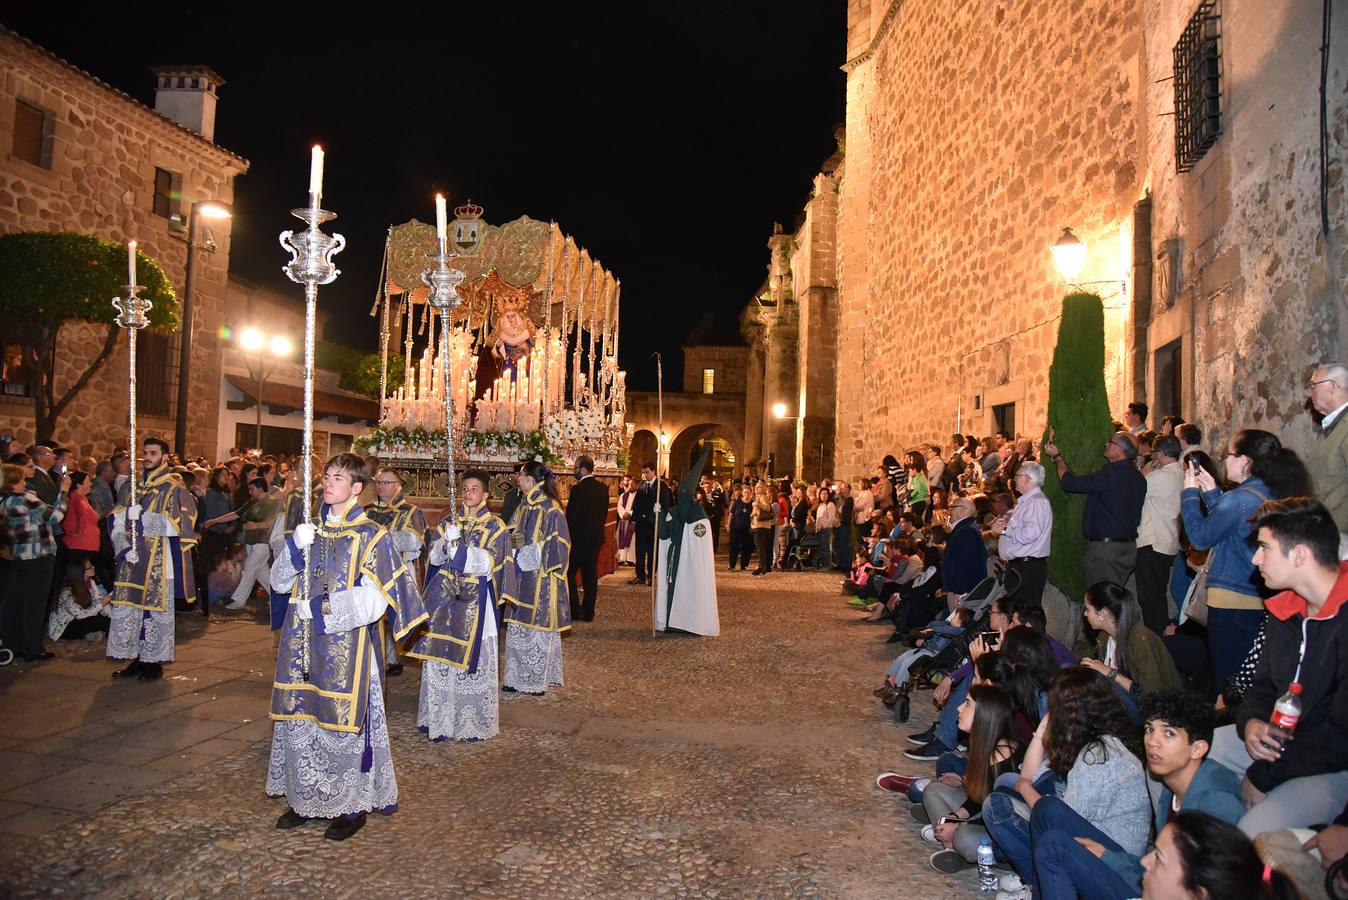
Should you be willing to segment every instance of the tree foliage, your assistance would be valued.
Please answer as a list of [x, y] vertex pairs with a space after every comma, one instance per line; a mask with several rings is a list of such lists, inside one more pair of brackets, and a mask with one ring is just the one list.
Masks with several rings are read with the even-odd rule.
[[[1073, 293], [1064, 298], [1062, 315], [1049, 380], [1048, 427], [1056, 433], [1056, 444], [1074, 473], [1087, 474], [1103, 466], [1102, 447], [1113, 431], [1104, 376], [1104, 319], [1102, 298], [1092, 293]], [[1079, 602], [1085, 591], [1083, 517], [1085, 496], [1064, 493], [1052, 462], [1045, 459], [1046, 477], [1043, 489], [1052, 506], [1054, 517], [1049, 570], [1050, 580], [1072, 600]]]
[[[315, 345], [315, 366], [339, 373], [339, 387], [374, 398], [379, 398], [379, 389], [381, 362], [379, 353], [365, 353], [353, 347], [326, 341], [317, 341]], [[402, 386], [405, 376], [404, 358], [399, 354], [391, 353], [388, 362], [388, 392], [392, 393]]]
[[[102, 367], [116, 346], [119, 332], [111, 299], [124, 295], [127, 270], [127, 246], [92, 235], [69, 232], [20, 232], [0, 236], [0, 314], [6, 317], [6, 331], [23, 346], [37, 373], [38, 382], [33, 385], [34, 415], [37, 436], [42, 439], [53, 436], [59, 416]], [[61, 326], [70, 320], [106, 324], [104, 344], [58, 398], [55, 383], [56, 347]], [[137, 281], [143, 288], [139, 295], [153, 304], [148, 314], [151, 327], [171, 330], [178, 328], [177, 305], [174, 289], [159, 264], [139, 251], [136, 258]]]

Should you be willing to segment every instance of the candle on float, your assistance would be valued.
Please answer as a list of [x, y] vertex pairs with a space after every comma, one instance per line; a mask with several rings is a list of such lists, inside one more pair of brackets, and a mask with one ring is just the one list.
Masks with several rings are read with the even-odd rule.
[[128, 243], [128, 285], [133, 288], [137, 285], [136, 274], [136, 258], [138, 242], [133, 240]]
[[324, 151], [320, 145], [314, 145], [311, 154], [311, 162], [309, 186], [309, 192], [312, 204], [316, 206], [321, 199], [324, 168]]
[[446, 240], [447, 232], [447, 219], [446, 198], [441, 194], [435, 194], [437, 234], [437, 239], [442, 242]]

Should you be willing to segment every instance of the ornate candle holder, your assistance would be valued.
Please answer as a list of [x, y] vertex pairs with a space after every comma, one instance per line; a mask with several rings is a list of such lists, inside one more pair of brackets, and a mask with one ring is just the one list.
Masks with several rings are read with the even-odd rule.
[[[152, 301], [139, 297], [140, 285], [125, 285], [126, 296], [113, 298], [112, 304], [118, 311], [115, 321], [118, 326], [127, 330], [128, 338], [129, 452], [133, 454], [132, 474], [128, 481], [130, 506], [137, 505], [138, 493], [134, 454], [137, 447], [137, 388], [136, 369], [138, 331], [149, 325], [148, 314], [153, 307]], [[131, 520], [130, 525], [130, 547], [125, 558], [134, 564], [138, 561], [138, 520]]]
[[[291, 214], [309, 226], [299, 233], [288, 230], [279, 234], [279, 242], [291, 255], [291, 261], [283, 267], [283, 272], [293, 281], [305, 286], [306, 314], [304, 344], [304, 358], [302, 467], [304, 506], [304, 522], [309, 523], [312, 517], [312, 436], [317, 286], [331, 283], [340, 273], [331, 259], [346, 247], [346, 239], [341, 234], [327, 235], [319, 229], [322, 224], [336, 218], [335, 213], [319, 208], [319, 197], [314, 193], [309, 207], [291, 210]], [[301, 603], [308, 605], [311, 548], [304, 548], [304, 571], [299, 579]], [[309, 667], [309, 622], [305, 619], [302, 632], [302, 668], [307, 682]], [[256, 438], [261, 446], [261, 433]]]
[[441, 378], [445, 409], [446, 451], [446, 461], [448, 469], [448, 489], [451, 516], [457, 516], [456, 478], [455, 474], [453, 392], [450, 388], [449, 351], [450, 318], [452, 311], [463, 302], [457, 290], [466, 277], [464, 272], [450, 267], [449, 262], [454, 256], [448, 253], [445, 239], [441, 238], [437, 244], [437, 249], [427, 255], [436, 263], [433, 267], [422, 270], [421, 279], [429, 289], [428, 304], [440, 314], [441, 358]]

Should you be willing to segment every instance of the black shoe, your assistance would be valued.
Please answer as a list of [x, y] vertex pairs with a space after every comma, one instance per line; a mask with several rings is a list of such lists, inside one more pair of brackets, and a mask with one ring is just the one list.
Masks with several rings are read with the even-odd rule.
[[906, 739], [910, 744], [917, 746], [925, 745], [934, 739], [937, 726], [938, 725], [934, 724], [926, 730], [908, 735]]
[[594, 616], [593, 612], [588, 614], [583, 614], [581, 618], [584, 621], [591, 624], [594, 620]]
[[386, 676], [393, 677], [400, 676], [403, 672], [404, 664], [400, 663], [395, 663], [387, 665], [386, 669]]
[[139, 679], [147, 681], [162, 679], [163, 672], [163, 668], [162, 664], [156, 663], [143, 663], [139, 675]]
[[502, 686], [501, 689], [503, 692], [512, 693], [518, 693], [517, 689], [509, 686]]
[[916, 803], [910, 809], [910, 816], [917, 822], [924, 825], [931, 824], [929, 816], [923, 803]]
[[900, 632], [896, 631], [886, 640], [886, 644], [892, 644], [899, 643], [905, 637]]
[[310, 819], [297, 813], [292, 808], [288, 808], [286, 812], [277, 819], [275, 828], [285, 830], [295, 828], [307, 823]]
[[355, 818], [351, 819], [340, 817], [333, 819], [325, 832], [324, 837], [329, 840], [336, 841], [342, 841], [348, 839], [356, 833], [365, 825], [367, 818], [367, 813], [362, 813]]
[[933, 761], [937, 760], [946, 753], [953, 752], [953, 748], [944, 745], [939, 739], [934, 738], [922, 746], [904, 752], [904, 756], [910, 759], [920, 761]]
[[129, 678], [137, 675], [141, 672], [143, 665], [137, 658], [123, 669], [112, 672], [112, 679]]
[[638, 577], [634, 577], [628, 581], [628, 585], [639, 585], [643, 583], [642, 579]]

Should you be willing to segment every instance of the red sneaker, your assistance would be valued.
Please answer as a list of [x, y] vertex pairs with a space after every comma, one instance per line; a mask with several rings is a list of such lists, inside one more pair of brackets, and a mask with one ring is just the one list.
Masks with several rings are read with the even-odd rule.
[[879, 788], [889, 792], [906, 794], [911, 786], [921, 776], [907, 776], [894, 773], [884, 773], [877, 777], [876, 783]]

